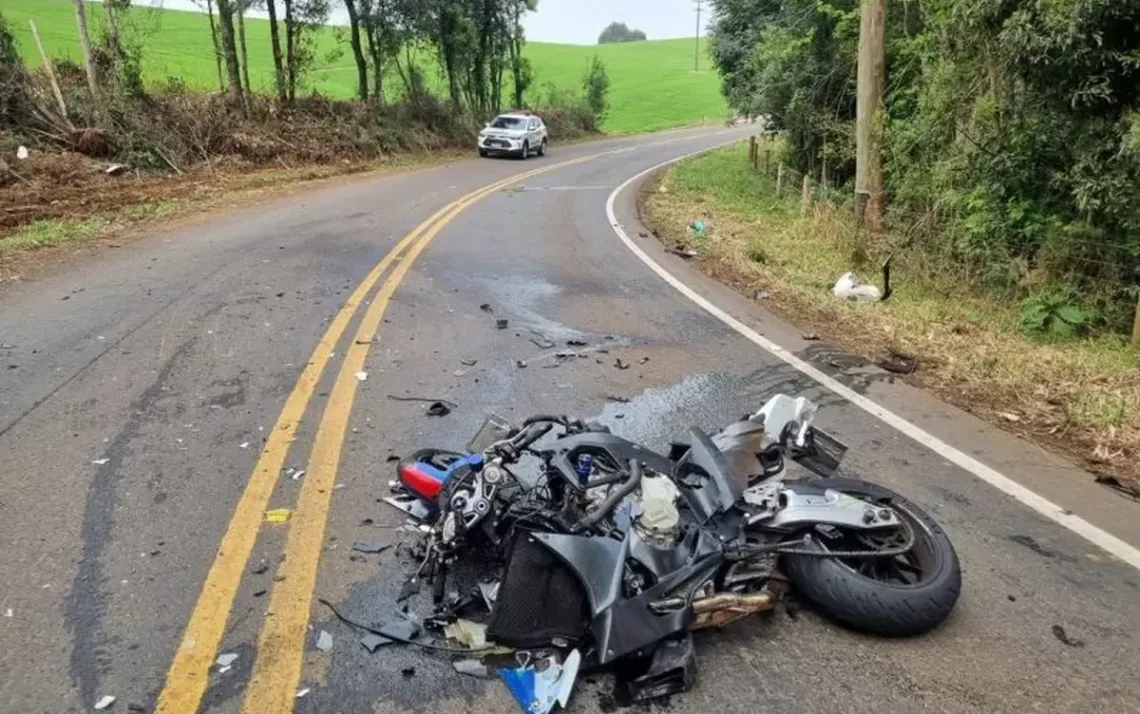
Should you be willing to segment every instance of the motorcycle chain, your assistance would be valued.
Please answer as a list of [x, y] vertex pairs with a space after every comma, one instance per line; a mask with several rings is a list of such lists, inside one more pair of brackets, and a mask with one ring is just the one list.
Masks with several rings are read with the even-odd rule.
[[883, 550], [872, 550], [868, 551], [854, 550], [837, 551], [829, 550], [818, 550], [798, 548], [788, 548], [776, 549], [772, 551], [779, 555], [795, 555], [832, 558], [863, 558], [896, 557], [907, 553], [913, 548], [915, 540], [914, 532], [909, 523], [900, 519], [900, 526], [905, 529], [906, 539], [906, 544]]

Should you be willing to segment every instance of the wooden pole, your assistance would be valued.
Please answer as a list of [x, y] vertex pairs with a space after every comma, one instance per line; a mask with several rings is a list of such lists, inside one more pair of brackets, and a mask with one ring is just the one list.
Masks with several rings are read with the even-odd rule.
[[90, 93], [94, 102], [101, 109], [102, 105], [92, 48], [84, 8], [83, 0], [74, 0], [78, 33], [84, 60], [84, 65]]
[[749, 159], [750, 163], [755, 163], [755, 158], [757, 147], [756, 140], [756, 136], [750, 136], [749, 139], [750, 143], [749, 148]]
[[45, 68], [49, 76], [50, 82], [63, 119], [70, 124], [66, 105], [59, 86], [51, 59], [47, 54], [44, 49], [34, 21], [29, 18], [29, 22], [36, 46], [38, 50]]
[[770, 148], [765, 148], [764, 157], [764, 171], [765, 175], [770, 175], [770, 162], [771, 152]]
[[869, 230], [875, 234], [882, 230], [883, 199], [881, 141], [883, 106], [883, 95], [885, 83], [885, 0], [862, 0], [857, 77], [855, 208], [857, 221], [861, 224], [865, 221]]
[[1138, 302], [1134, 317], [1134, 323], [1132, 337], [1132, 347], [1140, 351], [1140, 298], [1138, 298]]
[[804, 216], [808, 215], [811, 205], [811, 180], [810, 176], [805, 174], [803, 177], [801, 201], [801, 215]]
[[784, 167], [782, 163], [777, 164], [776, 192], [778, 196], [781, 192], [783, 183]]

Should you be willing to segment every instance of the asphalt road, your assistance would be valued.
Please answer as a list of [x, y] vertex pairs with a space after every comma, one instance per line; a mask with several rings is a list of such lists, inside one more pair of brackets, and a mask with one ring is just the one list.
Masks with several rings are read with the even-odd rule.
[[[0, 293], [0, 712], [88, 712], [102, 695], [116, 696], [112, 711], [240, 712], [516, 711], [502, 684], [455, 675], [447, 658], [392, 647], [369, 655], [316, 598], [373, 624], [392, 617], [397, 591], [412, 566], [396, 548], [375, 556], [352, 552], [355, 540], [407, 540], [398, 514], [379, 502], [393, 473], [388, 456], [427, 446], [460, 448], [490, 410], [511, 418], [551, 411], [601, 418], [618, 432], [660, 447], [695, 423], [709, 430], [755, 408], [774, 392], [806, 393], [824, 404], [819, 424], [849, 444], [848, 466], [924, 505], [946, 527], [959, 552], [966, 582], [952, 619], [929, 637], [887, 641], [848, 632], [810, 611], [769, 613], [698, 638], [699, 680], [694, 691], [642, 709], [684, 712], [1140, 712], [1140, 572], [821, 387], [702, 310], [656, 276], [618, 240], [605, 213], [607, 197], [624, 180], [670, 158], [745, 136], [743, 130], [705, 129], [556, 148], [545, 159], [475, 161], [322, 189], [82, 257]], [[640, 238], [653, 258], [731, 315], [895, 413], [1124, 541], [1140, 546], [1140, 505], [1094, 486], [1075, 468], [815, 342]], [[616, 711], [606, 677], [591, 677], [576, 690], [572, 711]], [[459, 405], [449, 417], [426, 417], [421, 403], [391, 400], [387, 395], [441, 397]], [[554, 342], [584, 339], [586, 356], [558, 364], [537, 333]], [[616, 197], [616, 217], [631, 235], [638, 234], [633, 188]], [[290, 522], [264, 523], [265, 508], [292, 509]], [[334, 636], [331, 652], [314, 647], [321, 629]], [[226, 672], [213, 663], [222, 652], [238, 655]], [[533, 170], [519, 182], [477, 190]], [[398, 243], [410, 252], [383, 263]]]

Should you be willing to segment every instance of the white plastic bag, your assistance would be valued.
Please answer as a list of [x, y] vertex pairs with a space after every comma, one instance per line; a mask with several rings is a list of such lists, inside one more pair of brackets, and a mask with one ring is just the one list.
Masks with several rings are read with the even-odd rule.
[[833, 295], [838, 298], [844, 299], [870, 301], [878, 301], [882, 299], [879, 289], [873, 285], [863, 284], [854, 272], [848, 272], [839, 277], [832, 290]]

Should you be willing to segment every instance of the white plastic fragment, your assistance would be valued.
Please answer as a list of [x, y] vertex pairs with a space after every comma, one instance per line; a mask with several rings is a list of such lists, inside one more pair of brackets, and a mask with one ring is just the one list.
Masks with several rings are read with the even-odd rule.
[[100, 465], [98, 466], [104, 465], [109, 462], [109, 458], [102, 458], [100, 459], [93, 460], [90, 462], [94, 465]]
[[29, 152], [26, 146], [20, 145], [17, 150], [16, 156], [18, 160], [26, 160], [29, 156]]
[[311, 691], [309, 687], [304, 687], [296, 692], [295, 698], [301, 698], [307, 695]]
[[333, 646], [333, 636], [325, 630], [321, 630], [316, 643], [316, 647], [323, 652], [330, 652]]
[[239, 448], [244, 449], [248, 448], [249, 444], [248, 440], [239, 445]]
[[356, 379], [361, 382], [367, 381], [368, 376], [368, 371], [360, 371], [355, 374]]
[[239, 653], [225, 653], [217, 657], [216, 664], [222, 668], [227, 668], [233, 664], [239, 657]]
[[109, 695], [104, 695], [94, 704], [94, 709], [99, 710], [104, 710], [108, 708], [116, 701], [116, 697]]
[[876, 286], [862, 283], [854, 272], [849, 272], [842, 275], [836, 282], [831, 292], [837, 298], [854, 300], [871, 301], [881, 301], [881, 293]]

